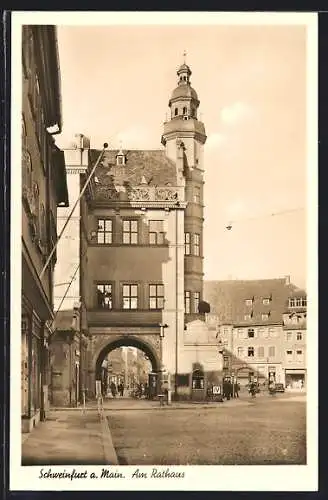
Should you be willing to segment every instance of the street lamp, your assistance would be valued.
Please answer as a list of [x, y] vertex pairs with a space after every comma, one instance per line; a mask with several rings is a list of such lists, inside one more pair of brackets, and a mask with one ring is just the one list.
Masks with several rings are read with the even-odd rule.
[[160, 328], [160, 358], [161, 362], [160, 373], [160, 387], [162, 390], [163, 380], [163, 373], [164, 369], [163, 358], [163, 340], [165, 336], [164, 330], [169, 327], [167, 326], [169, 325], [161, 323], [159, 324]]

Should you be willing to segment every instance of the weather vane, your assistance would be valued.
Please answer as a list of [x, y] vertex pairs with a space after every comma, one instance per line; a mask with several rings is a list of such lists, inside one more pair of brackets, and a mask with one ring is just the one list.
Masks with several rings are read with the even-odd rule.
[[185, 65], [186, 63], [187, 51], [185, 50], [184, 49], [183, 56], [183, 61]]

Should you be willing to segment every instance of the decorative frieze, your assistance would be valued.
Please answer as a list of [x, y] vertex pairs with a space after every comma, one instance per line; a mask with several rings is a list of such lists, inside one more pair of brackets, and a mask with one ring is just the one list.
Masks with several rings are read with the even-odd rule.
[[98, 199], [102, 199], [120, 201], [128, 201], [153, 202], [161, 202], [165, 201], [174, 202], [179, 200], [183, 201], [183, 190], [175, 187], [156, 187], [152, 186], [146, 187], [131, 187], [122, 185], [113, 187], [104, 186], [97, 186], [96, 197]]

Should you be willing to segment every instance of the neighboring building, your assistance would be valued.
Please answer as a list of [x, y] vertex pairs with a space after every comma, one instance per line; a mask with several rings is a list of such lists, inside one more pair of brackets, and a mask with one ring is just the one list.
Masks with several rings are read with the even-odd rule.
[[307, 297], [304, 290], [296, 290], [289, 295], [283, 315], [283, 365], [286, 389], [296, 389], [298, 390], [306, 388], [306, 360], [307, 314]]
[[[81, 216], [81, 207], [78, 203], [66, 227], [62, 237], [58, 244], [57, 251], [58, 258], [55, 269], [54, 300], [55, 319], [54, 324], [54, 332], [51, 338], [50, 348], [51, 354], [51, 381], [50, 402], [56, 406], [75, 406], [82, 402], [84, 391], [87, 398], [87, 377], [88, 363], [87, 356], [88, 338], [84, 305], [82, 297], [82, 284], [80, 262], [83, 251], [82, 247], [85, 236], [85, 230]], [[61, 209], [57, 216], [57, 229], [58, 235], [66, 223], [74, 205], [79, 197], [82, 179], [86, 172], [88, 165], [88, 152], [89, 144], [86, 138], [77, 134], [75, 143], [65, 150], [65, 158], [68, 189], [72, 206]]]
[[[271, 380], [290, 386], [289, 380], [300, 380], [305, 372], [305, 333], [306, 323], [303, 318], [306, 313], [306, 303], [305, 292], [297, 289], [287, 278], [279, 279], [205, 282], [205, 297], [211, 304], [211, 312], [207, 317], [207, 325], [217, 330], [217, 336], [223, 352], [224, 368], [227, 374], [235, 373], [241, 385], [246, 385], [250, 380], [255, 378], [261, 383]], [[302, 307], [290, 305], [295, 303], [302, 303]], [[295, 313], [297, 318], [295, 323]]]
[[27, 433], [34, 427], [40, 418], [44, 420], [48, 406], [49, 366], [48, 340], [51, 333], [51, 325], [53, 318], [53, 273], [56, 260], [56, 253], [42, 277], [41, 272], [57, 237], [56, 226], [57, 206], [68, 206], [68, 199], [64, 155], [55, 145], [52, 134], [61, 132], [61, 110], [60, 77], [55, 26], [24, 26], [22, 32], [22, 53], [23, 75], [22, 104], [22, 312], [22, 358], [21, 363], [22, 419], [22, 430]]

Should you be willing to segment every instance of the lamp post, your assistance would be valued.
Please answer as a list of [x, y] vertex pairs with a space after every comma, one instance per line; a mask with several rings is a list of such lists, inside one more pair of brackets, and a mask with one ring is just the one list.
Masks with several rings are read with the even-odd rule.
[[164, 330], [169, 327], [167, 326], [169, 325], [161, 323], [159, 324], [160, 328], [160, 360], [161, 364], [160, 371], [160, 387], [162, 391], [163, 379], [163, 373], [164, 369], [163, 358], [163, 340], [165, 336]]

